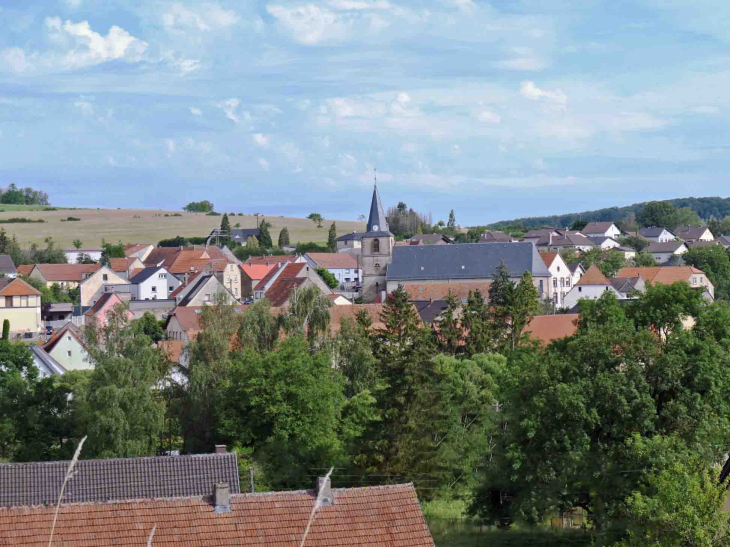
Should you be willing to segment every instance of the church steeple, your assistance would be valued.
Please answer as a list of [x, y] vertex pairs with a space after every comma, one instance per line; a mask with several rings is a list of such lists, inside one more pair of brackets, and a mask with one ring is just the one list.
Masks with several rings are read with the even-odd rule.
[[370, 211], [367, 227], [367, 232], [389, 232], [389, 228], [384, 210], [383, 209], [376, 185], [375, 184], [373, 193]]

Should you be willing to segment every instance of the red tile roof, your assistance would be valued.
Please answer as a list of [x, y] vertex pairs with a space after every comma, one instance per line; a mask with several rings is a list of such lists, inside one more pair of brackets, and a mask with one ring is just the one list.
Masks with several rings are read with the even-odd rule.
[[[153, 542], [154, 547], [217, 547], [225, 545], [267, 547], [299, 547], [315, 501], [312, 491], [297, 491], [258, 494], [239, 494], [231, 496], [231, 512], [216, 514], [210, 498], [196, 497], [61, 505], [54, 535], [54, 544], [77, 547], [106, 547], [146, 545], [151, 529], [156, 526]], [[334, 505], [318, 508], [307, 539], [307, 545], [321, 547], [361, 546], [382, 547], [433, 547], [434, 543], [421, 510], [415, 490], [411, 484], [332, 490]], [[55, 507], [45, 506], [0, 508], [0, 545], [21, 545], [25, 547], [46, 547]]]
[[279, 262], [294, 262], [298, 257], [298, 255], [268, 255], [264, 256], [249, 257], [244, 264], [256, 265], [267, 264], [271, 265], [275, 265]]
[[125, 247], [125, 251], [128, 256], [132, 254], [137, 253], [152, 245], [148, 243], [144, 243], [140, 244], [138, 243], [136, 244], [127, 244]]
[[84, 347], [83, 335], [79, 328], [74, 325], [70, 322], [69, 322], [55, 333], [43, 347], [45, 351], [50, 353], [54, 348], [58, 341], [67, 333], [75, 337], [80, 344]]
[[0, 279], [0, 296], [19, 296], [34, 295], [39, 296], [42, 294], [33, 287], [21, 279], [17, 278], [14, 279], [10, 278]]
[[32, 264], [28, 265], [20, 265], [16, 267], [16, 271], [18, 275], [21, 275], [26, 277], [29, 276], [35, 266], [35, 264]]
[[279, 270], [285, 267], [283, 263], [281, 266], [275, 265], [271, 268], [257, 284], [254, 288], [254, 290], [263, 290], [268, 282], [270, 281]]
[[404, 285], [404, 289], [408, 294], [410, 300], [444, 300], [450, 291], [456, 298], [468, 298], [469, 292], [479, 290], [484, 297], [487, 297], [491, 282], [454, 282], [452, 283], [409, 283]]
[[239, 266], [243, 272], [253, 281], [257, 281], [263, 279], [266, 275], [276, 264], [268, 264], [270, 265], [262, 264], [243, 264]]
[[49, 282], [59, 282], [61, 281], [80, 282], [84, 279], [84, 274], [91, 274], [102, 268], [101, 264], [37, 264], [36, 266], [43, 276]]
[[307, 253], [307, 257], [311, 259], [315, 263], [317, 268], [334, 269], [358, 269], [357, 258], [349, 253]]
[[358, 313], [364, 310], [373, 323], [371, 328], [375, 329], [385, 327], [382, 322], [380, 316], [384, 308], [384, 304], [356, 304], [348, 306], [332, 306], [330, 309], [330, 328], [333, 334], [337, 334], [340, 330], [342, 321], [347, 318], [355, 321]]
[[112, 305], [123, 305], [122, 300], [116, 294], [112, 293], [104, 293], [84, 314], [85, 316], [90, 317], [94, 316], [97, 313], [104, 308], [105, 305], [110, 301], [117, 301]]
[[557, 256], [559, 254], [556, 252], [541, 252], [540, 255], [543, 260], [545, 264], [548, 268], [550, 267]]
[[557, 339], [574, 335], [577, 329], [575, 322], [579, 317], [579, 314], [558, 314], [556, 315], [547, 315], [535, 316], [525, 330], [528, 333], [535, 339], [539, 340], [545, 343], [549, 343]]
[[288, 301], [294, 289], [302, 287], [309, 279], [305, 277], [297, 278], [284, 278], [282, 272], [282, 276], [277, 279], [271, 286], [265, 294], [265, 297], [269, 300], [271, 307], [277, 307], [284, 306]]
[[690, 266], [666, 266], [662, 267], [629, 267], [623, 268], [618, 272], [617, 277], [636, 277], [641, 276], [645, 282], [649, 282], [657, 284], [671, 284], [677, 281], [685, 281], [689, 282], [693, 274], [704, 274], [702, 271]]
[[[595, 264], [590, 266], [584, 275], [580, 279], [575, 285], [608, 285], [609, 283], [607, 279], [604, 275], [598, 268]], [[628, 276], [620, 276], [623, 277], [630, 277]]]
[[187, 282], [183, 281], [180, 286], [176, 288], [173, 292], [169, 294], [168, 298], [174, 298], [178, 295], [200, 275], [204, 272], [199, 271], [195, 272], [188, 276]]
[[115, 272], [127, 272], [132, 265], [139, 258], [135, 257], [130, 258], [111, 258], [109, 261], [110, 265], [110, 269]]

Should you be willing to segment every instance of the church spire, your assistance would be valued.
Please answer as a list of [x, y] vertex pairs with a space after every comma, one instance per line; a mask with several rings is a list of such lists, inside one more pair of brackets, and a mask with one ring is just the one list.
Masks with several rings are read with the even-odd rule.
[[369, 217], [367, 227], [367, 232], [381, 231], [388, 232], [389, 228], [386, 216], [381, 203], [377, 188], [377, 182], [374, 187]]

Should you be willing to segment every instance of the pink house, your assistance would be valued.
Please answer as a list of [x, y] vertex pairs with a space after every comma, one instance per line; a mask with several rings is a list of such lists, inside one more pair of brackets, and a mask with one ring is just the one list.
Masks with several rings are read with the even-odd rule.
[[[123, 302], [115, 293], [104, 293], [96, 302], [85, 314], [86, 322], [94, 320], [102, 325], [106, 325], [106, 316], [115, 306], [119, 305], [124, 306]], [[131, 321], [134, 317], [133, 313], [127, 310], [127, 318]]]

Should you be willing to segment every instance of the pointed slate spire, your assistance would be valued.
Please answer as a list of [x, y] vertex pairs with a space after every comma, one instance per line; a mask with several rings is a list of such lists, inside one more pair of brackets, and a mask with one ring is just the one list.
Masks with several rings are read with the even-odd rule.
[[367, 232], [381, 231], [388, 232], [389, 228], [377, 189], [377, 185], [375, 185], [372, 199], [370, 212], [367, 227]]

